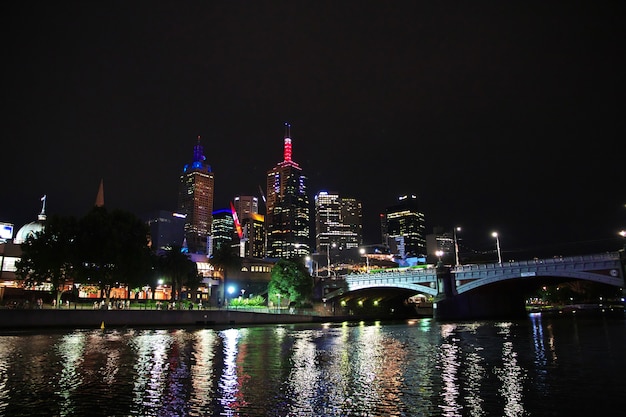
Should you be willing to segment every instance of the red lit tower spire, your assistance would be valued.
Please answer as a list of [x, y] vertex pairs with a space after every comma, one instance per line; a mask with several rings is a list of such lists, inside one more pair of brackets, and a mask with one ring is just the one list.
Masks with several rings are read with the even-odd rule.
[[278, 165], [285, 166], [290, 166], [299, 167], [297, 163], [292, 160], [292, 142], [290, 136], [290, 129], [291, 125], [287, 122], [285, 122], [284, 150], [284, 160]]

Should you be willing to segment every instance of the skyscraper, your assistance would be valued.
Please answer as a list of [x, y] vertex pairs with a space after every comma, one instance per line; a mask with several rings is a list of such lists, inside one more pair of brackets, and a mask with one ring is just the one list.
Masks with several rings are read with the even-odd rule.
[[198, 135], [197, 143], [194, 147], [192, 164], [186, 164], [180, 177], [178, 207], [179, 212], [186, 215], [185, 234], [185, 240], [189, 253], [207, 254], [207, 239], [211, 232], [214, 192], [214, 174], [211, 169], [210, 165], [206, 164], [201, 143]]
[[243, 234], [242, 240], [243, 246], [243, 255], [248, 257], [261, 258], [265, 257], [265, 245], [264, 216], [259, 214], [258, 197], [252, 196], [236, 196], [234, 199], [234, 206]]
[[298, 164], [292, 160], [292, 141], [290, 135], [290, 125], [285, 122], [284, 151], [284, 160], [267, 172], [266, 216], [265, 220], [267, 232], [267, 252], [269, 257], [286, 259], [302, 257], [310, 254], [310, 202], [307, 193], [307, 178]]
[[406, 195], [399, 197], [397, 205], [386, 208], [385, 221], [389, 241], [387, 242], [391, 248], [397, 247], [394, 253], [399, 254], [402, 258], [415, 257], [421, 258], [426, 256], [425, 221], [424, 214], [418, 210], [417, 198], [415, 195]]
[[316, 250], [319, 253], [327, 251], [329, 245], [334, 245], [343, 249], [350, 249], [359, 247], [362, 243], [362, 207], [360, 202], [353, 198], [341, 198], [338, 193], [322, 191], [315, 196], [315, 214], [316, 236], [315, 242]]
[[148, 213], [143, 216], [143, 220], [148, 226], [150, 230], [150, 240], [152, 248], [158, 255], [174, 247], [183, 247], [184, 229], [186, 221], [185, 216], [175, 212], [160, 210]]
[[235, 229], [235, 225], [232, 210], [224, 208], [225, 209], [220, 209], [213, 212], [212, 231], [210, 240], [211, 242], [210, 254], [218, 250], [225, 245], [232, 247], [237, 244]]

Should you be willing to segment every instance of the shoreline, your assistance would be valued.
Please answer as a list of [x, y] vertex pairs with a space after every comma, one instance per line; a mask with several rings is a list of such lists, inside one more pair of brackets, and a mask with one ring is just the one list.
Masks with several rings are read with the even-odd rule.
[[231, 309], [190, 310], [118, 310], [56, 309], [0, 309], [0, 331], [75, 328], [95, 329], [100, 328], [148, 327], [153, 328], [186, 327], [239, 326], [251, 325], [282, 324], [333, 323], [351, 321], [388, 321], [427, 318], [433, 318], [428, 316], [408, 316], [400, 315], [393, 317], [378, 317], [366, 315], [361, 316], [351, 315], [332, 316], [309, 314], [246, 311]]

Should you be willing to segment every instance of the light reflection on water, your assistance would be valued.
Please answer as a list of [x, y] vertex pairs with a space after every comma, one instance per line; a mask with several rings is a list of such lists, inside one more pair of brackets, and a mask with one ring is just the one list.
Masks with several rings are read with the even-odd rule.
[[[162, 329], [84, 330], [0, 335], [0, 415], [205, 416], [487, 416], [586, 415], [598, 401], [610, 406], [619, 404], [621, 378], [626, 369], [626, 329], [624, 320], [555, 319], [532, 315], [525, 321], [507, 322], [439, 323], [428, 318], [401, 323], [350, 323], [318, 325], [263, 326], [219, 329]], [[580, 376], [585, 375], [588, 381], [602, 381], [602, 388], [581, 387]]]

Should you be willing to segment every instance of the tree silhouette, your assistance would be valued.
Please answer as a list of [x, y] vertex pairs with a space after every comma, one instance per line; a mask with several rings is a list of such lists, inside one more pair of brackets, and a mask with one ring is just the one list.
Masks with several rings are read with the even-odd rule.
[[209, 263], [217, 270], [222, 272], [223, 276], [223, 280], [221, 294], [221, 298], [225, 301], [225, 293], [227, 282], [227, 275], [232, 272], [241, 270], [242, 262], [241, 258], [234, 252], [232, 248], [227, 245], [223, 245], [216, 249], [209, 259]]
[[67, 280], [71, 279], [76, 261], [75, 240], [77, 229], [77, 220], [73, 217], [51, 216], [47, 221], [43, 230], [28, 237], [25, 242], [21, 244], [22, 254], [21, 259], [16, 262], [16, 273], [28, 286], [33, 285], [50, 284], [58, 306], [62, 294], [61, 287]]
[[119, 210], [109, 211], [104, 207], [96, 206], [85, 216], [79, 221], [76, 242], [77, 256], [80, 262], [76, 265], [78, 275], [83, 282], [89, 282], [97, 284], [108, 305], [111, 289], [115, 286], [123, 283], [131, 287], [145, 283], [150, 272], [150, 253], [148, 245], [148, 228], [144, 223], [131, 213]]
[[178, 300], [181, 288], [185, 285], [195, 286], [194, 292], [199, 283], [197, 267], [196, 263], [190, 259], [188, 254], [182, 252], [180, 247], [174, 246], [159, 257], [159, 272], [168, 279], [172, 286], [171, 300]]

